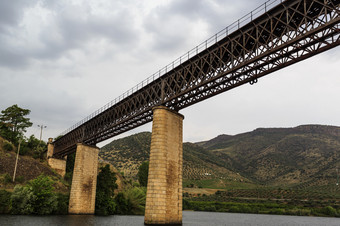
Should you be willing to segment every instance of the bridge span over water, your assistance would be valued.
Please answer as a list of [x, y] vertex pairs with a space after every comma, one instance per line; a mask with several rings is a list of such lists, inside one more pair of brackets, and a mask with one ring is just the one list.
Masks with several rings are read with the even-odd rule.
[[[77, 166], [78, 150], [89, 150], [90, 153], [99, 153], [94, 146], [100, 142], [147, 123], [153, 121], [153, 126], [148, 187], [145, 222], [149, 224], [160, 223], [182, 223], [182, 217], [182, 177], [182, 123], [183, 117], [177, 111], [231, 89], [247, 83], [255, 84], [261, 77], [340, 45], [340, 35], [339, 0], [269, 0], [260, 6], [171, 63], [136, 86], [78, 123], [63, 133], [62, 137], [49, 144], [49, 159], [60, 159], [77, 150], [76, 158], [75, 171]], [[87, 161], [85, 157], [96, 159], [98, 157], [84, 151], [78, 167], [89, 167], [91, 161]], [[72, 184], [70, 204], [71, 210], [72, 188]], [[76, 199], [81, 199], [77, 193]], [[81, 209], [79, 213], [86, 213]], [[78, 190], [82, 190], [81, 185]]]

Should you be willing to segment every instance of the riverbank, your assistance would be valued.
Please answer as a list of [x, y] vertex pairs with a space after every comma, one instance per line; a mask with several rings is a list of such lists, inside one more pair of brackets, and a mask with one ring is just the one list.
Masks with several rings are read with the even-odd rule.
[[226, 202], [197, 201], [184, 200], [183, 204], [183, 208], [187, 210], [201, 211], [218, 212], [242, 213], [261, 214], [287, 215], [304, 216], [334, 217], [340, 217], [340, 209], [336, 209], [332, 206], [318, 207], [312, 207], [300, 205], [296, 206], [283, 203], [277, 203], [268, 201], [260, 203], [256, 202], [252, 203]]

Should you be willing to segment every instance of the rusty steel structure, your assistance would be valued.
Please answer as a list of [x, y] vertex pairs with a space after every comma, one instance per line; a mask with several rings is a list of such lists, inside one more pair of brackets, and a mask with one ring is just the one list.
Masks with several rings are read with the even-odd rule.
[[260, 77], [340, 45], [340, 35], [339, 0], [270, 0], [261, 6], [186, 54], [163, 69], [156, 76], [154, 75], [135, 88], [74, 126], [61, 137], [54, 142], [55, 148], [53, 156], [59, 158], [75, 151], [76, 143], [82, 143], [92, 145], [139, 126], [152, 121], [152, 108], [160, 104], [176, 111], [246, 83], [255, 84]]

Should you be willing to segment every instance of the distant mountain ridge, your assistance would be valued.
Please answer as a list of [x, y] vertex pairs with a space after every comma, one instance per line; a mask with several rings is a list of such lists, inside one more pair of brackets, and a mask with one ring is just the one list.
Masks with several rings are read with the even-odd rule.
[[[235, 135], [220, 135], [210, 140], [194, 143], [183, 143], [183, 179], [200, 179], [219, 178], [277, 185], [291, 185], [305, 183], [313, 184], [314, 183], [328, 183], [336, 180], [336, 167], [340, 167], [340, 161], [338, 155], [340, 148], [340, 127], [333, 126], [313, 125], [304, 125], [291, 128], [258, 128], [253, 131]], [[139, 165], [144, 161], [148, 160], [150, 147], [151, 133], [144, 132], [114, 141], [107, 145], [101, 149], [100, 156], [104, 159], [111, 162], [118, 170], [123, 171], [127, 177], [135, 178]]]

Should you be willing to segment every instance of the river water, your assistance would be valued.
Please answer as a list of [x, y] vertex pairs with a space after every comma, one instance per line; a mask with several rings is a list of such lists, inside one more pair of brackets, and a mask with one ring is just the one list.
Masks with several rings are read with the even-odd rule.
[[[248, 214], [226, 213], [202, 212], [195, 212], [183, 211], [183, 225], [186, 226], [340, 226], [340, 218], [309, 217], [293, 216], [268, 215]], [[0, 215], [0, 226], [51, 226], [55, 225], [66, 226], [134, 226], [144, 226], [144, 216], [120, 216], [118, 215], [105, 217], [88, 215], [74, 215], [52, 216], [29, 216], [7, 215]]]

